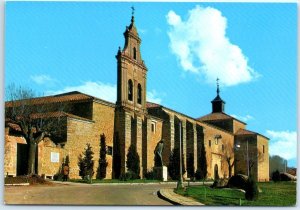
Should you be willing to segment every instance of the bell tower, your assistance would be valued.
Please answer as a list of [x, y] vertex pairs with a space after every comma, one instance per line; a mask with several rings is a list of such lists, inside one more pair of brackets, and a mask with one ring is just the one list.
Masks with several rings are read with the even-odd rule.
[[132, 16], [130, 25], [126, 27], [124, 34], [125, 42], [123, 49], [119, 48], [117, 55], [116, 54], [118, 72], [117, 73], [117, 105], [129, 110], [141, 113], [146, 113], [146, 79], [147, 69], [142, 59], [140, 49], [141, 39], [140, 39], [135, 25], [134, 14], [134, 9], [132, 6]]
[[213, 99], [215, 100], [211, 101], [212, 105], [212, 113], [224, 112], [225, 106], [225, 101], [222, 100], [219, 94], [220, 93], [219, 86], [219, 80], [217, 77], [217, 96]]
[[128, 26], [123, 34], [125, 39], [125, 43], [123, 49], [119, 48], [118, 52], [116, 56], [117, 62], [117, 100], [115, 110], [115, 129], [114, 140], [113, 173], [114, 178], [119, 178], [120, 174], [124, 173], [128, 170], [127, 163], [127, 154], [134, 148], [138, 154], [140, 159], [140, 170], [139, 174], [142, 179], [143, 173], [143, 169], [142, 164], [146, 161], [143, 159], [142, 148], [143, 142], [148, 142], [144, 139], [147, 138], [147, 120], [146, 97], [146, 81], [147, 69], [142, 59], [140, 50], [141, 40], [136, 29], [134, 15], [134, 9], [132, 6], [132, 15], [130, 25]]

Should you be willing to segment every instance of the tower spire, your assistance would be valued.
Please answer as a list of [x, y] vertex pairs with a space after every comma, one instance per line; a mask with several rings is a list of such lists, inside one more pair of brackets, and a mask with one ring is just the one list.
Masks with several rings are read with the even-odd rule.
[[212, 112], [215, 113], [220, 112], [224, 112], [225, 105], [225, 101], [222, 100], [219, 94], [220, 94], [219, 84], [219, 80], [221, 79], [217, 78], [216, 80], [217, 84], [217, 95], [213, 101], [211, 101], [212, 105]]

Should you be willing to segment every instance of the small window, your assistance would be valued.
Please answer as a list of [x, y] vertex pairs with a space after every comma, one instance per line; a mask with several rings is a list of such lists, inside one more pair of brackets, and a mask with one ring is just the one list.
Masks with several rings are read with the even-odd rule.
[[209, 140], [209, 147], [211, 147], [211, 140]]
[[265, 146], [263, 144], [263, 153], [265, 153]]
[[136, 48], [134, 46], [133, 51], [133, 57], [136, 61]]
[[133, 84], [131, 78], [128, 82], [128, 100], [132, 101], [133, 99]]
[[222, 152], [224, 152], [224, 145], [222, 143]]
[[151, 122], [151, 132], [155, 133], [156, 131], [156, 122]]
[[107, 146], [107, 155], [112, 155], [113, 148], [111, 147], [113, 146]]
[[142, 104], [142, 89], [140, 84], [138, 84], [138, 93], [137, 100], [138, 104]]

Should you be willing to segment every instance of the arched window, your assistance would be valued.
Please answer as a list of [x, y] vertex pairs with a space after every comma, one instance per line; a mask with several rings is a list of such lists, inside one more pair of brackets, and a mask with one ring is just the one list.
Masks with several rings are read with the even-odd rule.
[[138, 104], [142, 104], [142, 91], [141, 84], [138, 84], [138, 89], [137, 93], [138, 91], [137, 100]]
[[133, 57], [136, 61], [136, 48], [134, 46], [133, 51]]
[[131, 78], [128, 82], [128, 100], [132, 101], [133, 99], [133, 84]]

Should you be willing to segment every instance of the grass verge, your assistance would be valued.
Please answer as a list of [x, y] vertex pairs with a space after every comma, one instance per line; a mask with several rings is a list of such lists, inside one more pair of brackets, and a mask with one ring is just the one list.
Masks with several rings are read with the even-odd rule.
[[272, 182], [268, 182], [266, 183], [258, 183], [259, 188], [263, 191], [259, 195], [258, 200], [254, 201], [249, 201], [245, 200], [245, 197], [243, 192], [233, 189], [214, 189], [207, 186], [193, 186], [187, 187], [185, 191], [184, 190], [174, 191], [177, 193], [182, 195], [191, 197], [206, 205], [213, 206], [220, 206], [224, 205], [228, 206], [237, 206], [241, 204], [243, 206], [292, 206], [296, 205], [296, 183], [290, 182], [280, 182], [276, 183]]

